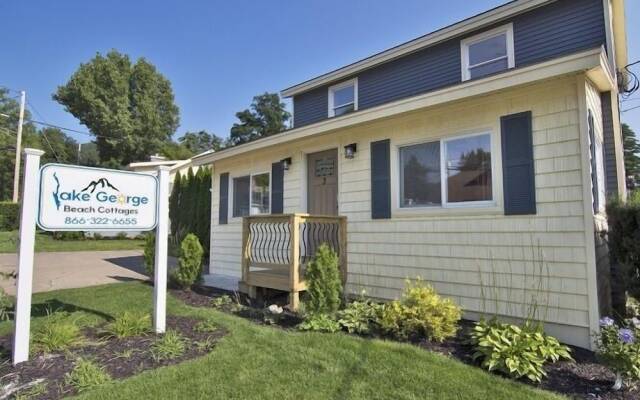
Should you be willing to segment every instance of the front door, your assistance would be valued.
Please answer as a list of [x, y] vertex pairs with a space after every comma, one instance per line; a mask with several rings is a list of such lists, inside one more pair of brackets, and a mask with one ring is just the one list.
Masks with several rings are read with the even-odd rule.
[[308, 154], [308, 173], [307, 177], [308, 185], [308, 213], [312, 215], [338, 215], [338, 154], [337, 149]]

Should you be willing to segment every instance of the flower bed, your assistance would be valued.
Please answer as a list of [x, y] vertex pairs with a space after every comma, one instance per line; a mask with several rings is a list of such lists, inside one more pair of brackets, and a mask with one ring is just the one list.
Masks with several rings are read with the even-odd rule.
[[126, 378], [144, 371], [178, 363], [201, 356], [211, 351], [219, 339], [226, 334], [222, 328], [201, 329], [202, 320], [183, 317], [167, 316], [167, 332], [171, 332], [182, 341], [182, 351], [173, 358], [159, 351], [158, 343], [162, 341], [163, 335], [152, 334], [122, 338], [106, 337], [100, 328], [85, 328], [82, 332], [84, 337], [83, 344], [65, 351], [35, 354], [31, 356], [30, 360], [13, 367], [8, 356], [11, 345], [11, 336], [0, 337], [0, 346], [4, 351], [3, 361], [0, 372], [5, 392], [9, 386], [15, 388], [32, 383], [37, 383], [16, 392], [29, 399], [56, 399], [76, 394], [83, 389], [82, 383], [91, 381], [87, 377], [95, 377], [96, 373], [90, 375], [85, 371], [79, 371], [77, 364], [87, 362], [94, 366], [98, 375], [104, 377], [104, 384], [116, 379]]

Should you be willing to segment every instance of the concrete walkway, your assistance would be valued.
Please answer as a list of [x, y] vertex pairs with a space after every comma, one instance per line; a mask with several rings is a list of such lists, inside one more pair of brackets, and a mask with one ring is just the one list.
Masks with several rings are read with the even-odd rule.
[[[135, 280], [146, 280], [144, 273], [142, 250], [124, 250], [122, 251], [97, 251], [75, 252], [51, 252], [35, 253], [33, 292], [41, 292], [70, 288], [75, 288]], [[17, 260], [17, 254], [0, 254], [0, 272], [12, 272], [16, 270]], [[10, 295], [15, 295], [15, 281], [11, 279], [0, 279], [0, 286], [6, 290]]]

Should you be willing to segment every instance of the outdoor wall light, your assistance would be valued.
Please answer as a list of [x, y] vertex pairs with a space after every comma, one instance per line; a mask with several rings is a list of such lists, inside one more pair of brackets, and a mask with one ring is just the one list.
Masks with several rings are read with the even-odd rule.
[[289, 158], [282, 159], [281, 162], [285, 171], [289, 169], [291, 165], [292, 161], [291, 157], [287, 157]]
[[345, 158], [349, 159], [353, 159], [357, 150], [357, 144], [355, 143], [354, 143], [344, 146], [345, 152]]

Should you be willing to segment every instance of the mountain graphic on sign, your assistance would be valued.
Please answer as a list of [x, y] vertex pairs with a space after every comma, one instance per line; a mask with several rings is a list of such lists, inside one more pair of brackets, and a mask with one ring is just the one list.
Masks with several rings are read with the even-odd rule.
[[102, 188], [108, 187], [116, 191], [120, 191], [116, 187], [111, 184], [106, 178], [100, 178], [100, 179], [90, 182], [83, 190], [82, 188], [82, 192], [88, 191], [90, 188], [90, 193], [94, 192], [98, 186]]

